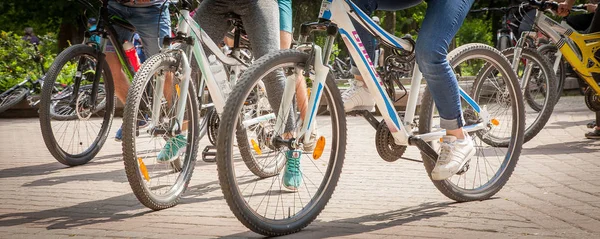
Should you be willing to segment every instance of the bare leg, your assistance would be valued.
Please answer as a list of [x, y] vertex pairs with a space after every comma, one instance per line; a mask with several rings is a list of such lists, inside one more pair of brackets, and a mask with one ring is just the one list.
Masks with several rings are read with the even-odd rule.
[[106, 59], [109, 65], [112, 75], [113, 80], [115, 87], [115, 94], [119, 101], [123, 104], [125, 104], [129, 87], [129, 82], [125, 74], [122, 70], [121, 65], [115, 52], [106, 52]]

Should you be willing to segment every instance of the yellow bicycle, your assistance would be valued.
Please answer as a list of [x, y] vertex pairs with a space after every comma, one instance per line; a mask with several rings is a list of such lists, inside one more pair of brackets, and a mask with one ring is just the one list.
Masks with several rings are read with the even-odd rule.
[[588, 108], [595, 112], [600, 112], [600, 50], [600, 32], [585, 34], [579, 33], [569, 26], [565, 24], [560, 24], [548, 17], [542, 12], [545, 10], [557, 10], [558, 6], [557, 2], [529, 0], [528, 6], [542, 10], [537, 12], [534, 22], [537, 30], [541, 31], [551, 39], [559, 50], [560, 54], [556, 59], [560, 59], [560, 55], [572, 66], [574, 70], [588, 86], [585, 91], [585, 101]]

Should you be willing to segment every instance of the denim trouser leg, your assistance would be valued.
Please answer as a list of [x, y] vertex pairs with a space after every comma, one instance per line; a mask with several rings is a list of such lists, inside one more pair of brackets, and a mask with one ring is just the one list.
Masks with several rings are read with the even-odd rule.
[[[109, 1], [109, 12], [124, 19], [133, 25], [140, 36], [145, 56], [149, 57], [160, 52], [162, 45], [162, 41], [164, 37], [169, 35], [171, 31], [170, 27], [171, 23], [168, 7], [168, 2], [164, 5], [158, 5], [146, 7], [131, 7], [125, 6], [114, 1]], [[132, 41], [133, 33], [126, 29], [116, 26], [115, 26], [118, 36], [118, 41], [122, 44], [125, 40]], [[111, 43], [109, 42], [106, 49], [107, 52], [114, 52], [115, 50]]]
[[474, 0], [429, 0], [425, 17], [420, 30], [418, 39], [416, 43], [416, 60], [423, 75], [427, 82], [430, 91], [440, 115], [441, 119], [440, 126], [445, 129], [450, 130], [461, 128], [464, 124], [464, 120], [462, 116], [458, 83], [452, 68], [446, 58], [450, 43], [462, 24]]

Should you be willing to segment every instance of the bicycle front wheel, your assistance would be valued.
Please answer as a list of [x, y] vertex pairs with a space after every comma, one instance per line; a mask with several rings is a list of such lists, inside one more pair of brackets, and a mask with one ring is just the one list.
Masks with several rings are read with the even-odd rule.
[[[556, 105], [557, 89], [556, 76], [546, 58], [542, 57], [536, 50], [529, 48], [523, 48], [521, 54], [517, 75], [521, 81], [526, 81], [528, 82], [523, 91], [526, 104], [525, 111], [525, 133], [524, 143], [528, 142], [540, 132], [548, 121], [552, 113], [555, 103]], [[515, 48], [509, 48], [502, 52], [508, 59], [513, 59]], [[478, 77], [479, 82], [473, 84], [483, 84], [486, 79], [485, 77]], [[483, 87], [475, 87], [481, 89]]]
[[[463, 98], [462, 103], [465, 126], [482, 123], [487, 127], [470, 133], [475, 146], [476, 152], [466, 167], [466, 171], [441, 181], [436, 180], [432, 181], [436, 188], [446, 196], [460, 202], [486, 199], [492, 196], [504, 186], [512, 174], [520, 155], [523, 141], [524, 127], [524, 120], [523, 101], [517, 78], [506, 58], [497, 50], [482, 44], [467, 44], [453, 50], [448, 56], [449, 61], [454, 70], [460, 85], [468, 87], [474, 78], [480, 77], [486, 81], [482, 84], [477, 84], [470, 90], [472, 99], [479, 105], [481, 113]], [[440, 118], [430, 93], [426, 88], [422, 101], [419, 122], [419, 133], [423, 134], [440, 130]], [[429, 176], [434, 167], [436, 159], [429, 158], [426, 154], [422, 154], [424, 165]], [[429, 143], [439, 151], [439, 142], [434, 141]], [[486, 113], [490, 115], [488, 122], [481, 121]], [[477, 72], [490, 69], [488, 74], [483, 76]]]
[[[71, 166], [75, 166], [87, 163], [99, 152], [106, 140], [113, 117], [115, 105], [114, 88], [111, 73], [107, 62], [103, 61], [103, 67], [99, 73], [95, 71], [98, 61], [98, 55], [102, 54], [92, 47], [80, 44], [71, 46], [59, 54], [47, 72], [42, 89], [40, 101], [40, 124], [44, 141], [48, 149], [58, 162]], [[92, 91], [92, 85], [96, 74], [101, 74], [95, 103], [91, 101]], [[55, 83], [66, 85], [65, 89], [71, 89], [71, 92], [65, 91], [65, 98], [55, 91]], [[76, 82], [80, 83], [78, 91], [73, 93]], [[60, 101], [60, 113], [57, 106]]]
[[[300, 148], [290, 149], [286, 146], [275, 143], [274, 138], [290, 139], [299, 135], [301, 128], [300, 120], [307, 93], [297, 90], [288, 114], [275, 114], [269, 117], [269, 112], [278, 112], [272, 105], [278, 105], [278, 98], [274, 96], [261, 102], [259, 94], [261, 81], [267, 87], [279, 84], [280, 88], [269, 89], [266, 94], [275, 94], [287, 84], [295, 84], [302, 81], [314, 82], [314, 71], [308, 54], [293, 49], [272, 53], [262, 57], [245, 72], [227, 101], [221, 120], [217, 144], [220, 148], [217, 154], [217, 160], [219, 179], [225, 198], [234, 215], [248, 228], [263, 235], [276, 236], [297, 232], [314, 220], [323, 209], [332, 195], [341, 172], [346, 146], [346, 121], [340, 94], [331, 72], [322, 88], [312, 94], [322, 94], [322, 101], [317, 103], [317, 116], [312, 119], [311, 124], [315, 124], [315, 130], [307, 134], [314, 147], [309, 143]], [[286, 126], [276, 130], [275, 123], [277, 117], [281, 117]]]
[[[198, 107], [194, 85], [189, 81], [187, 98], [181, 99], [180, 85], [183, 81], [179, 77], [183, 75], [176, 72], [180, 67], [179, 57], [169, 53], [160, 53], [148, 59], [136, 74], [132, 85], [129, 91], [124, 111], [123, 126], [123, 155], [126, 174], [130, 185], [138, 200], [145, 206], [154, 210], [159, 210], [175, 206], [185, 191], [193, 174], [199, 142]], [[179, 122], [177, 118], [177, 104], [182, 100], [186, 100], [185, 104], [183, 121]]]

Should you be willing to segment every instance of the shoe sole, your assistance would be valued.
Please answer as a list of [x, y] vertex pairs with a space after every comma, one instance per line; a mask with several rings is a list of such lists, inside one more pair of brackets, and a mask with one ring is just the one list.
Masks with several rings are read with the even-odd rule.
[[475, 147], [473, 147], [473, 149], [468, 153], [466, 158], [459, 166], [457, 171], [450, 174], [450, 176], [443, 178], [439, 179], [435, 179], [433, 173], [431, 176], [432, 180], [439, 181], [448, 179], [455, 175], [463, 169], [467, 163], [469, 163], [474, 155], [475, 155], [476, 151]]

